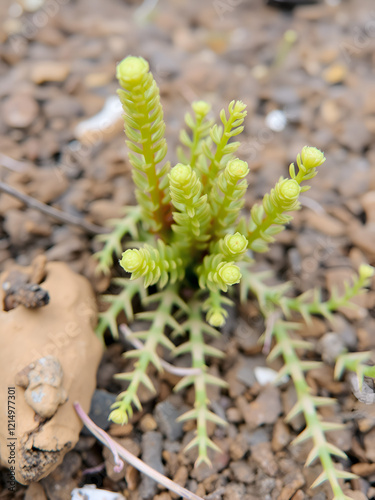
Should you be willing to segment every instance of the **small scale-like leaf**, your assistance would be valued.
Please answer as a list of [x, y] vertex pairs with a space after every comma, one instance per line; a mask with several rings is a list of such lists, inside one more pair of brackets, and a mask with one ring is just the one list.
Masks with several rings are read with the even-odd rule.
[[156, 390], [151, 380], [146, 373], [143, 373], [141, 376], [141, 383], [153, 394], [157, 393], [156, 392]]
[[344, 452], [334, 445], [330, 443], [327, 442], [326, 445], [325, 445], [330, 454], [333, 455], [337, 456], [343, 459], [347, 459], [348, 458], [345, 452]]
[[251, 250], [252, 250], [259, 253], [263, 253], [267, 251], [268, 251], [268, 245], [264, 240], [260, 239], [256, 239], [255, 241], [251, 242], [249, 246], [250, 246]]
[[[286, 423], [287, 422], [289, 422], [292, 420], [298, 415], [303, 412], [303, 408], [301, 402], [299, 401], [297, 401], [292, 408], [288, 413], [285, 418]], [[296, 439], [297, 439], [300, 437], [298, 436]]]
[[177, 419], [178, 422], [186, 422], [184, 421], [190, 420], [197, 419], [198, 415], [198, 411], [196, 409], [192, 409], [179, 416]]
[[310, 466], [319, 456], [319, 448], [318, 446], [314, 446], [310, 451], [307, 457], [305, 464], [306, 467]]
[[127, 373], [121, 373], [113, 375], [114, 378], [118, 380], [130, 381], [132, 380], [134, 376], [134, 372], [129, 372]]
[[184, 377], [175, 385], [174, 390], [176, 392], [177, 392], [191, 385], [194, 385], [195, 381], [195, 377], [193, 375], [189, 375], [189, 376]]
[[[319, 368], [322, 366], [322, 362], [316, 361], [303, 361], [301, 362], [300, 363], [300, 369], [302, 369], [302, 371], [309, 371], [314, 369]], [[329, 399], [328, 397], [327, 399]]]
[[206, 413], [206, 419], [218, 425], [223, 426], [227, 426], [228, 424], [226, 421], [214, 413], [209, 411], [209, 412]]
[[289, 174], [292, 179], [294, 179], [296, 176], [294, 163], [291, 163], [289, 169]]
[[[311, 438], [312, 437], [312, 433], [311, 428], [307, 427], [291, 442], [292, 445], [296, 445], [301, 443]], [[288, 422], [290, 422], [299, 412], [295, 414], [292, 418], [289, 418], [288, 417], [290, 412], [289, 411], [288, 415], [285, 420]]]
[[275, 386], [276, 385], [282, 381], [285, 377], [289, 377], [290, 373], [290, 370], [288, 366], [286, 365], [284, 365], [279, 371], [274, 381]]
[[181, 143], [190, 148], [192, 146], [192, 142], [187, 133], [185, 130], [182, 130], [180, 133], [180, 139]]
[[220, 118], [224, 126], [225, 126], [227, 122], [225, 110], [223, 108], [220, 112]]
[[221, 139], [222, 133], [222, 128], [217, 126], [216, 124], [211, 128], [210, 132], [210, 136], [212, 140], [215, 144], [219, 144]]
[[185, 115], [185, 122], [188, 127], [193, 130], [194, 129], [196, 124], [192, 116], [188, 111]]
[[328, 479], [326, 471], [322, 471], [324, 472], [320, 473], [316, 480], [315, 480], [311, 486], [311, 488], [315, 488], [322, 484], [324, 482]]
[[204, 379], [207, 384], [218, 386], [223, 388], [227, 388], [228, 387], [228, 383], [224, 380], [220, 378], [215, 376], [208, 373], [205, 373], [204, 375]]

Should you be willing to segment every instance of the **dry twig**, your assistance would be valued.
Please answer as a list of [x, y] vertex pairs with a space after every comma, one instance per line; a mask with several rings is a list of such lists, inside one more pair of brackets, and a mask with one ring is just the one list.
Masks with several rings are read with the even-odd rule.
[[21, 201], [26, 205], [39, 211], [59, 221], [79, 227], [91, 234], [101, 234], [109, 232], [108, 229], [85, 221], [79, 217], [72, 215], [54, 208], [39, 201], [34, 198], [19, 191], [13, 187], [1, 181], [0, 182], [0, 191], [4, 192], [16, 198]]
[[122, 468], [122, 463], [119, 458], [120, 457], [137, 469], [179, 496], [188, 500], [203, 500], [202, 498], [184, 488], [146, 464], [141, 460], [120, 445], [115, 441], [103, 430], [94, 423], [83, 410], [79, 403], [75, 401], [74, 406], [77, 413], [83, 422], [93, 435], [106, 446], [110, 449], [113, 454], [116, 465], [118, 469]]

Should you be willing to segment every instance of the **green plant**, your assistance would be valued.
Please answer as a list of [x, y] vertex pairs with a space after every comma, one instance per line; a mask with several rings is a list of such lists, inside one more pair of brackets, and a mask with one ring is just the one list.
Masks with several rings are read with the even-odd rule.
[[[164, 136], [165, 127], [158, 88], [145, 60], [137, 57], [127, 57], [117, 66], [117, 76], [122, 88], [119, 95], [125, 113], [124, 119], [138, 207], [129, 209], [124, 220], [111, 222], [116, 228], [109, 236], [101, 236], [105, 245], [97, 255], [100, 270], [108, 271], [114, 254], [120, 257], [122, 247], [121, 240], [126, 233], [138, 241], [129, 242], [120, 262], [125, 271], [131, 274], [131, 280], [120, 279], [121, 294], [109, 300], [112, 306], [101, 315], [98, 331], [102, 336], [107, 327], [116, 335], [116, 320], [120, 310], [125, 310], [129, 320], [133, 318], [132, 299], [136, 294], [141, 295], [143, 307], [155, 306], [136, 316], [151, 323], [144, 331], [133, 333], [133, 340], [142, 342], [140, 348], [127, 352], [126, 357], [135, 359], [133, 371], [116, 376], [129, 382], [127, 389], [120, 395], [109, 417], [116, 423], [125, 423], [133, 415], [133, 408], [142, 409], [137, 393], [141, 384], [156, 392], [147, 371], [151, 364], [159, 371], [163, 368], [160, 350], [165, 348], [174, 356], [190, 353], [193, 369], [175, 386], [176, 391], [191, 385], [195, 390], [195, 406], [179, 420], [196, 420], [198, 432], [188, 448], [198, 446], [197, 463], [209, 463], [208, 448], [218, 449], [207, 433], [207, 422], [225, 426], [224, 421], [211, 411], [206, 386], [213, 385], [225, 388], [227, 383], [208, 372], [207, 357], [222, 357], [223, 353], [206, 342], [205, 336], [217, 337], [228, 313], [226, 308], [233, 301], [221, 292], [233, 292], [233, 285], [240, 284], [240, 298], [245, 301], [250, 293], [256, 297], [267, 324], [266, 345], [274, 344], [269, 357], [283, 356], [284, 366], [279, 375], [288, 374], [293, 380], [299, 400], [287, 419], [303, 412], [307, 427], [295, 441], [311, 438], [314, 444], [307, 463], [319, 458], [324, 469], [315, 484], [329, 480], [336, 500], [346, 498], [338, 479], [354, 477], [350, 473], [336, 469], [332, 456], [345, 457], [344, 453], [326, 441], [325, 431], [340, 428], [337, 424], [320, 421], [318, 407], [334, 403], [332, 399], [312, 396], [304, 373], [317, 363], [299, 359], [300, 349], [310, 349], [310, 344], [295, 337], [299, 324], [293, 321], [293, 313], [300, 313], [307, 322], [314, 313], [330, 318], [332, 312], [343, 305], [350, 306], [350, 299], [367, 287], [374, 270], [369, 266], [361, 266], [356, 282], [347, 285], [345, 293], [341, 297], [335, 293], [326, 301], [322, 301], [319, 290], [292, 298], [288, 294], [292, 287], [289, 283], [271, 287], [266, 284], [268, 274], [251, 272], [252, 252], [265, 252], [292, 217], [286, 213], [300, 209], [299, 196], [310, 188], [304, 183], [317, 175], [317, 169], [325, 160], [324, 154], [315, 148], [305, 146], [289, 169], [290, 178], [280, 178], [270, 193], [265, 195], [262, 202], [253, 206], [248, 221], [242, 213], [249, 169], [247, 164], [234, 156], [240, 143], [231, 139], [242, 132], [246, 111], [242, 101], [232, 101], [227, 109], [220, 112], [221, 125], [214, 124], [208, 117], [211, 107], [201, 100], [192, 104], [193, 114], [188, 113], [184, 119], [191, 133], [182, 130], [180, 137], [182, 144], [178, 151], [180, 163], [172, 168], [164, 159], [168, 150]], [[146, 297], [144, 289], [156, 284], [157, 291]], [[176, 336], [184, 336], [185, 341], [177, 347], [173, 341]]]

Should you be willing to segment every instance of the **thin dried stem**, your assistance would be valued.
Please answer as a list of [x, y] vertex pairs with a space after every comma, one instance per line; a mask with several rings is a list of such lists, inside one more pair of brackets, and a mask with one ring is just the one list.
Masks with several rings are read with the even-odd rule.
[[59, 221], [79, 227], [92, 234], [101, 234], [109, 232], [108, 228], [101, 227], [90, 223], [78, 217], [56, 209], [39, 201], [34, 198], [19, 191], [13, 187], [1, 181], [0, 182], [0, 191], [4, 192], [16, 198], [21, 201], [26, 205], [39, 211]]
[[187, 490], [152, 468], [121, 446], [115, 441], [104, 431], [97, 426], [88, 416], [84, 411], [79, 403], [75, 401], [74, 406], [77, 413], [83, 422], [93, 435], [106, 446], [110, 449], [114, 456], [116, 463], [119, 456], [135, 468], [148, 476], [171, 491], [188, 500], [203, 500], [202, 498]]
[[28, 167], [28, 163], [17, 160], [14, 159], [9, 156], [4, 154], [5, 153], [0, 153], [0, 165], [8, 169], [9, 170], [17, 172], [21, 172], [25, 171]]

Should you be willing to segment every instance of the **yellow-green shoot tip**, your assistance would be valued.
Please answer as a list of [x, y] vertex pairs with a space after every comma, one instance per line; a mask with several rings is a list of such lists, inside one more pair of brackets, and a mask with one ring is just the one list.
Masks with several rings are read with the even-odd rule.
[[127, 84], [140, 80], [149, 70], [149, 65], [147, 61], [141, 57], [129, 56], [124, 59], [118, 64], [117, 69], [116, 75], [119, 82], [122, 87], [126, 88]]

